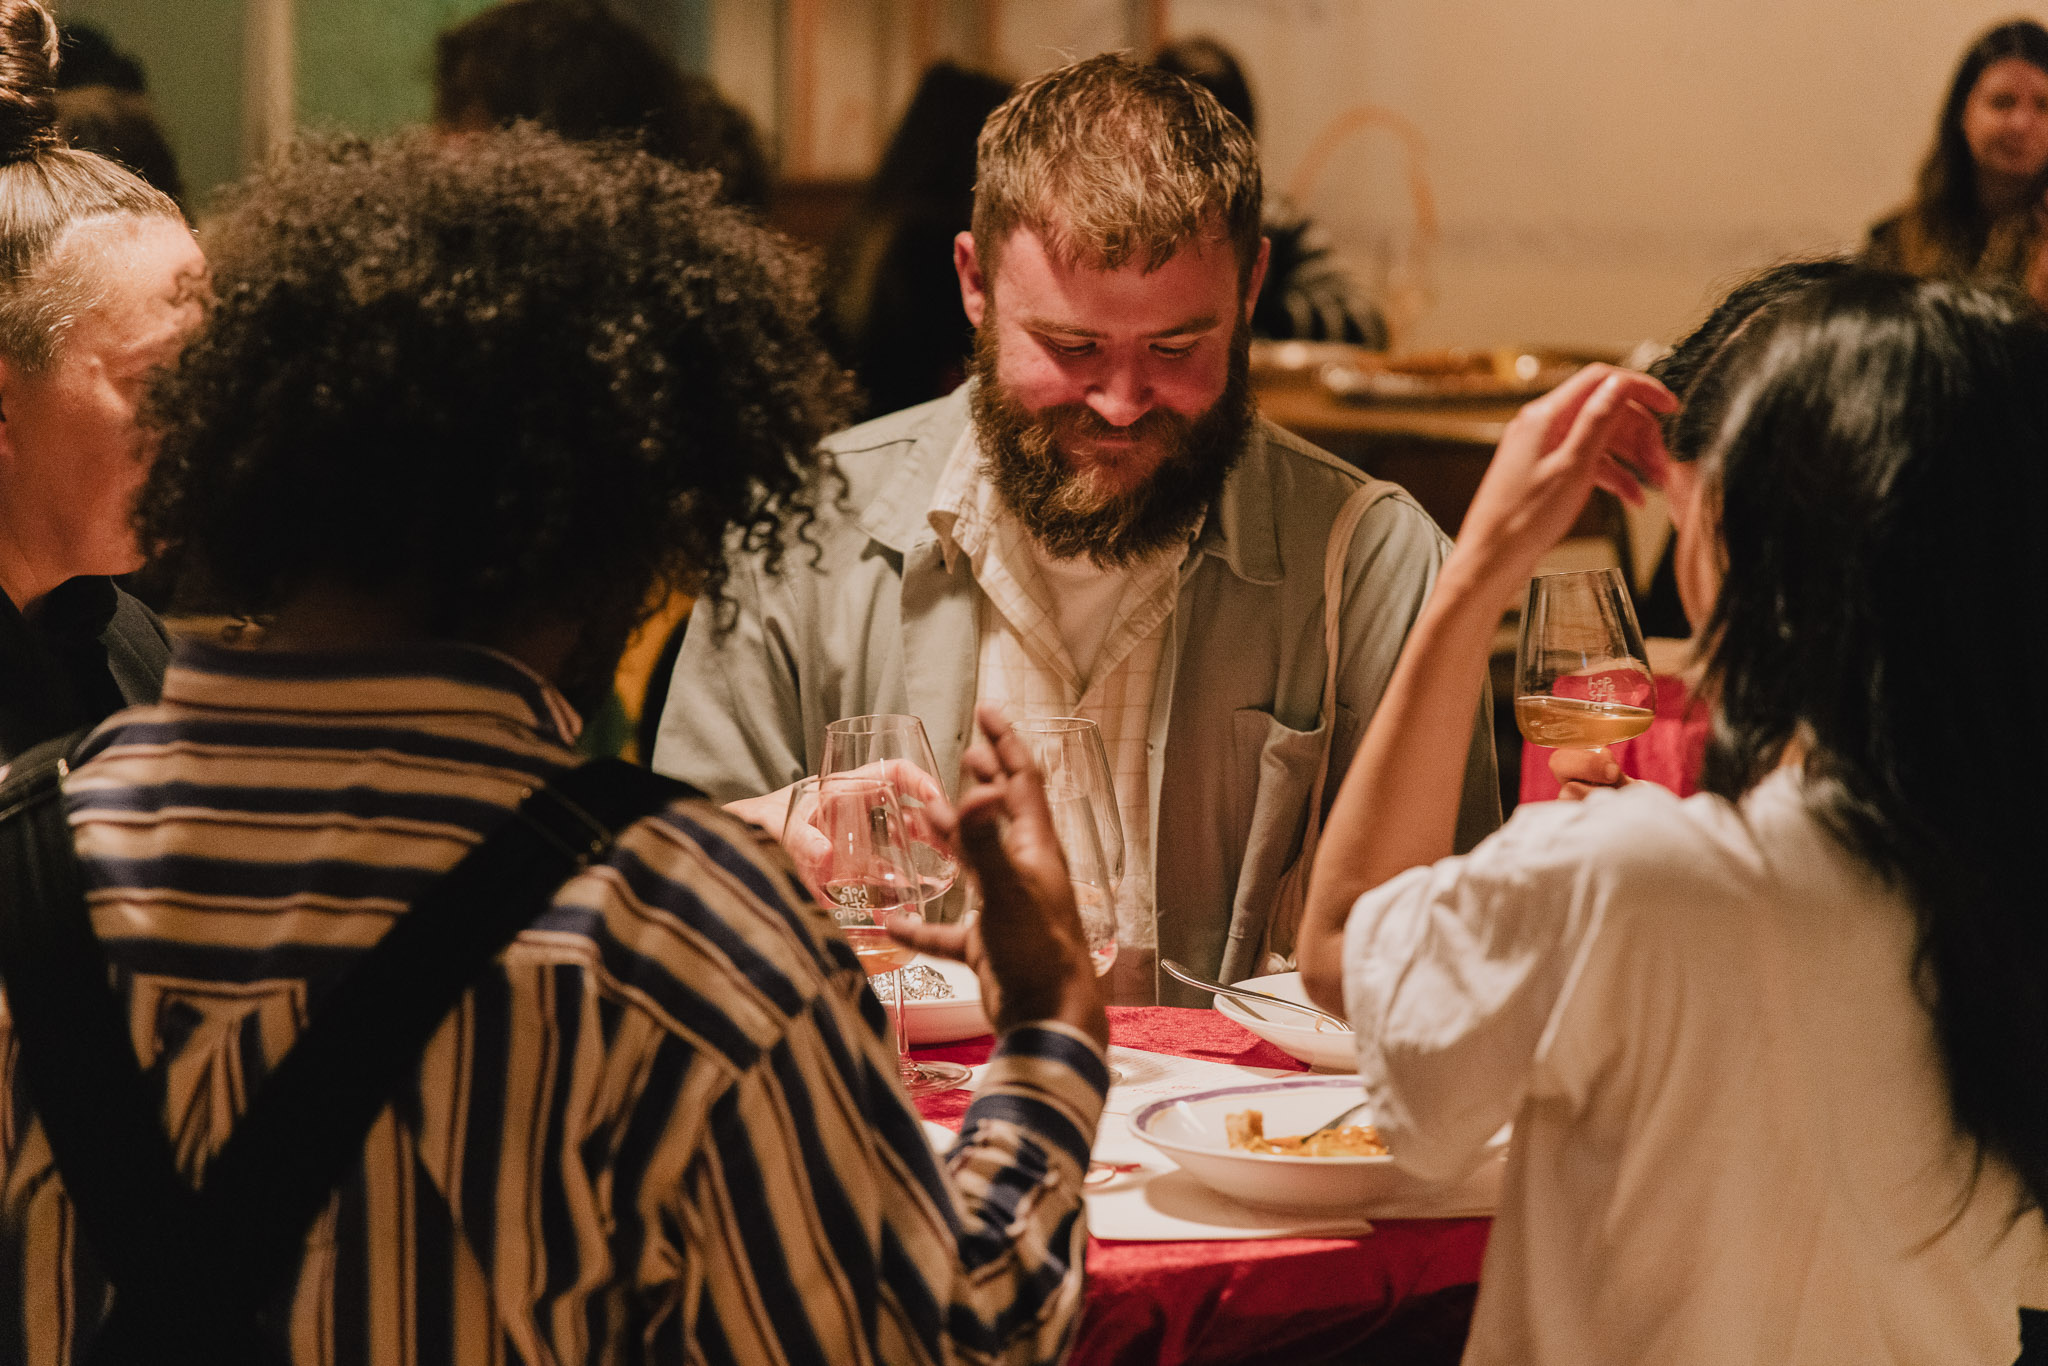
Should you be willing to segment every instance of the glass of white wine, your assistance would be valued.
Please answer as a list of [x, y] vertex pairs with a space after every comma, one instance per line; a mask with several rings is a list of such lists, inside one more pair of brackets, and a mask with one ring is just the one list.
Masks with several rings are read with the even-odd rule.
[[1515, 712], [1518, 727], [1527, 742], [1547, 748], [1597, 749], [1641, 735], [1654, 721], [1654, 682], [1627, 586], [1618, 568], [1535, 576], [1530, 582], [1522, 614], [1517, 654]]
[[[924, 890], [912, 853], [912, 843], [894, 784], [885, 777], [872, 774], [828, 774], [815, 781], [816, 799], [807, 817], [823, 839], [809, 879], [819, 889], [869, 979], [893, 974], [891, 997], [900, 1077], [912, 1094], [954, 1088], [967, 1079], [967, 1069], [951, 1062], [920, 1063], [909, 1056], [902, 970], [914, 960], [916, 951], [894, 939], [889, 928], [919, 921]], [[791, 801], [791, 819], [800, 819], [798, 801]]]

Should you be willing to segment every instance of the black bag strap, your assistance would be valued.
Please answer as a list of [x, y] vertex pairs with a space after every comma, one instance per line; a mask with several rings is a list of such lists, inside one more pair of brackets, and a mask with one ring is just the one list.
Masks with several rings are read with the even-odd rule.
[[[258, 1091], [195, 1194], [180, 1176], [128, 1036], [126, 1012], [111, 993], [105, 956], [91, 930], [59, 796], [63, 762], [32, 753], [0, 789], [0, 888], [10, 907], [0, 918], [0, 971], [15, 1002], [18, 982], [28, 986], [34, 1024], [18, 1003], [13, 1010], [31, 1090], [90, 1243], [117, 1289], [114, 1310], [94, 1345], [93, 1362], [258, 1359], [273, 1355], [282, 1335], [262, 1332], [258, 1319], [294, 1282], [310, 1227], [359, 1156], [369, 1127], [411, 1074], [428, 1039], [488, 962], [544, 909], [564, 880], [607, 849], [618, 831], [694, 789], [616, 760], [592, 761], [527, 794], [514, 815], [429, 888], [323, 1001], [318, 1015]], [[36, 845], [35, 861], [17, 865], [15, 850]], [[67, 966], [62, 985], [47, 969], [52, 961]], [[37, 928], [24, 942], [17, 921]]]
[[80, 731], [36, 746], [13, 759], [0, 790], [0, 969], [23, 1071], [52, 1149], [70, 1169], [92, 1177], [66, 1186], [104, 1273], [118, 1285], [156, 1281], [174, 1265], [178, 1251], [150, 1234], [189, 1223], [196, 1212], [196, 1194], [179, 1175], [159, 1117], [160, 1106], [136, 1063], [125, 1012], [100, 1007], [111, 999], [105, 958], [85, 916], [83, 884], [60, 795], [68, 756], [86, 732]]

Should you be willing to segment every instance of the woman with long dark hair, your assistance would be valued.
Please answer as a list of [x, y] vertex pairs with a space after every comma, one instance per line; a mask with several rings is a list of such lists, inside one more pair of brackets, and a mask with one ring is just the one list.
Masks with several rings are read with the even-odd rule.
[[2048, 930], [2037, 871], [2048, 738], [2032, 724], [1998, 724], [2038, 688], [2048, 649], [2010, 624], [2008, 603], [2048, 593], [2034, 511], [2048, 495], [2048, 325], [2022, 300], [1965, 286], [1862, 271], [1814, 286], [1733, 338], [1717, 363], [1727, 414], [1699, 454], [1697, 514], [1680, 566], [1713, 592], [1702, 647], [1713, 723], [1701, 795], [1682, 801], [1652, 783], [1529, 808], [1464, 858], [1449, 855], [1462, 732], [1500, 607], [1597, 484], [1629, 497], [1667, 471], [1654, 417], [1674, 401], [1648, 377], [1590, 370], [1523, 411], [1504, 440], [1332, 811], [1313, 879], [1300, 961], [1312, 995], [1358, 1027], [1360, 1072], [1397, 1161], [1425, 1176], [1462, 1174], [1505, 1120], [1516, 1126], [1466, 1362], [2011, 1362], [2019, 1349], [2017, 1313], [2048, 1251]]
[[1871, 228], [1863, 259], [1870, 266], [1930, 277], [2022, 281], [2040, 238], [2036, 219], [2048, 184], [2048, 30], [2032, 20], [2014, 20], [1987, 30], [1964, 54], [1943, 103], [1932, 146], [1918, 174], [1915, 192], [1907, 204]]

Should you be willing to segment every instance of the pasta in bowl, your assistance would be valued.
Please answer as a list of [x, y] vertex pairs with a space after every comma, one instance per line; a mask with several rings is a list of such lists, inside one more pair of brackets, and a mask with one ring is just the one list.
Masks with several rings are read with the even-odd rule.
[[[1251, 1151], [1232, 1143], [1232, 1117], [1237, 1115], [1240, 1139], [1246, 1135], [1245, 1114], [1258, 1111], [1261, 1134], [1284, 1139], [1308, 1134], [1363, 1098], [1357, 1077], [1307, 1075], [1199, 1091], [1151, 1102], [1130, 1115], [1130, 1131], [1169, 1157], [1196, 1180], [1220, 1194], [1251, 1206], [1300, 1214], [1326, 1214], [1340, 1210], [1379, 1218], [1478, 1213], [1492, 1209], [1507, 1132], [1494, 1139], [1494, 1148], [1479, 1172], [1453, 1188], [1436, 1187], [1401, 1172], [1390, 1153], [1333, 1153], [1329, 1155]], [[1361, 1114], [1346, 1123], [1361, 1129], [1369, 1125], [1371, 1116]]]

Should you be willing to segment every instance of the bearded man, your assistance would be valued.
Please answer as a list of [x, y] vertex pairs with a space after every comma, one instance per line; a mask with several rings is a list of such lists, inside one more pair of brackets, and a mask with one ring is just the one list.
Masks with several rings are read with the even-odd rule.
[[[1206, 1004], [1206, 997], [1157, 976], [1161, 956], [1229, 980], [1254, 974], [1290, 944], [1268, 931], [1280, 883], [1299, 855], [1325, 749], [1334, 793], [1448, 546], [1426, 514], [1398, 489], [1370, 504], [1341, 554], [1334, 705], [1326, 707], [1325, 568], [1334, 522], [1365, 476], [1257, 417], [1248, 382], [1248, 318], [1266, 267], [1260, 170], [1249, 133], [1204, 90], [1171, 73], [1102, 55], [1028, 82], [991, 115], [980, 136], [973, 225], [954, 245], [964, 307], [978, 334], [973, 378], [952, 396], [864, 424], [827, 441], [848, 483], [840, 514], [819, 517], [814, 562], [770, 577], [739, 557], [722, 616], [707, 609], [684, 641], [654, 763], [778, 830], [790, 782], [817, 769], [828, 721], [871, 712], [921, 716], [943, 775], [956, 772], [978, 700], [1018, 715], [1080, 715], [1101, 725], [1127, 843], [1111, 998], [1120, 1003]], [[1500, 822], [1487, 692], [1474, 678], [1475, 724], [1458, 827], [1462, 850]]]

